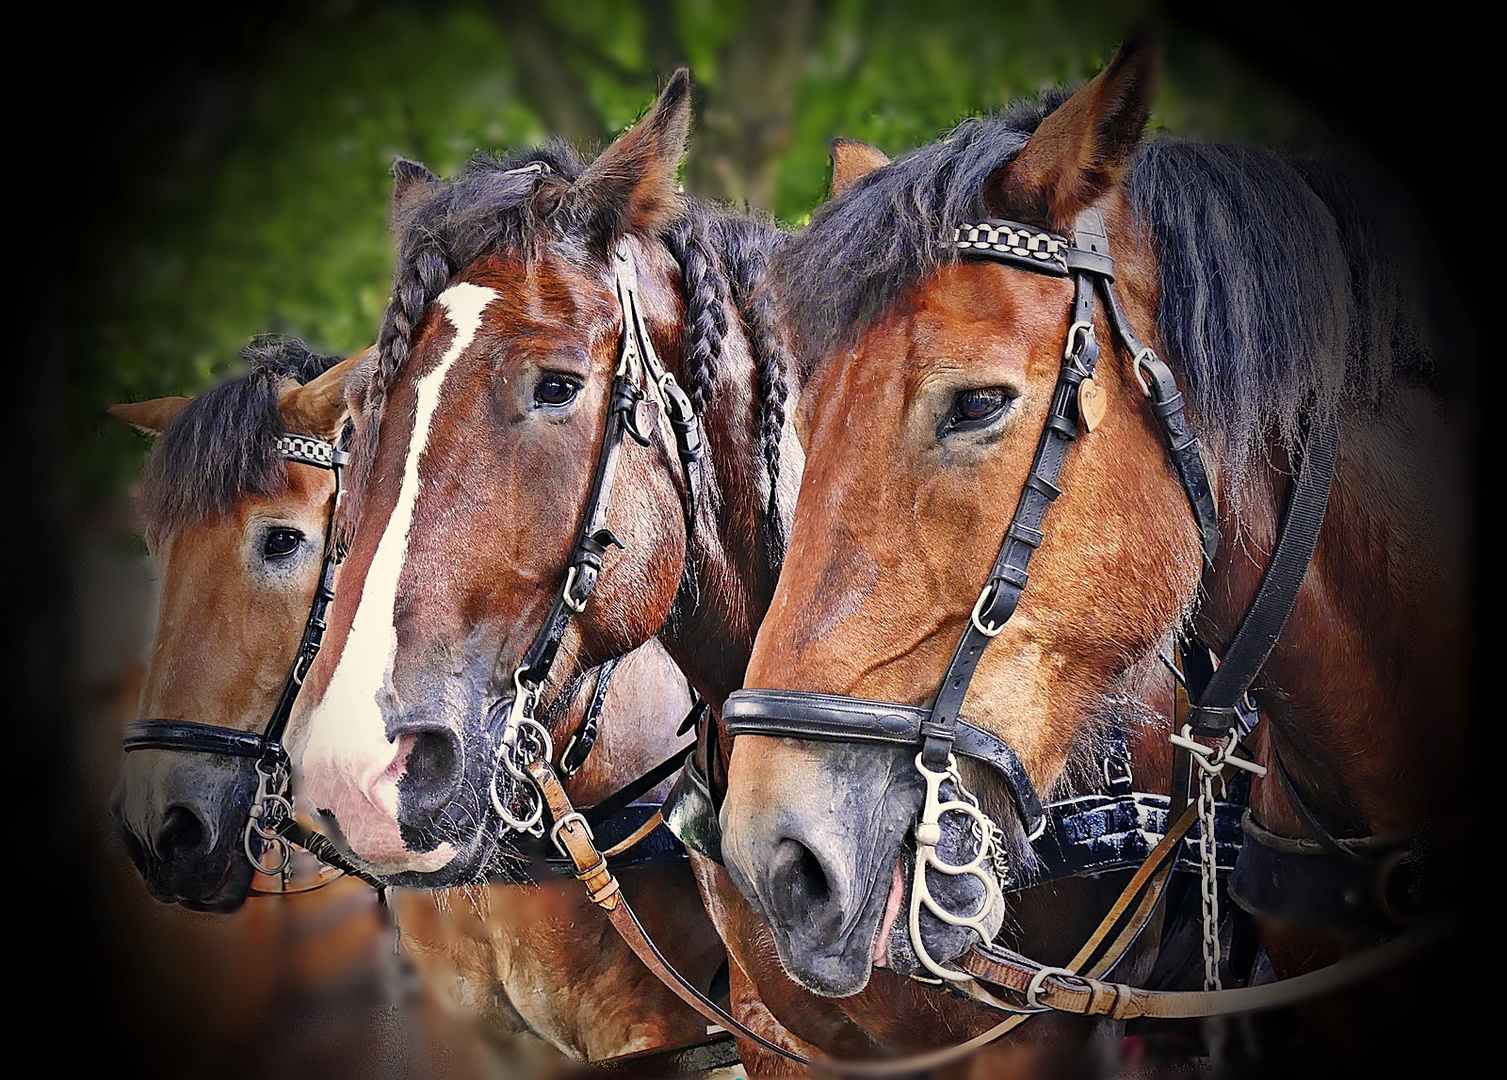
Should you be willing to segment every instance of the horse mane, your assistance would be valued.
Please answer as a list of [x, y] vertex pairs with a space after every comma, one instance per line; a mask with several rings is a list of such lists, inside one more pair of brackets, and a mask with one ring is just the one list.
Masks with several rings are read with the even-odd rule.
[[[393, 289], [379, 334], [377, 359], [362, 395], [364, 416], [353, 458], [351, 506], [357, 505], [375, 449], [378, 417], [388, 390], [407, 361], [413, 335], [427, 307], [446, 289], [452, 277], [488, 253], [513, 249], [529, 260], [551, 243], [585, 264], [606, 259], [612, 224], [599, 215], [570, 211], [563, 197], [569, 185], [580, 177], [586, 165], [571, 145], [557, 139], [524, 153], [474, 157], [456, 180], [431, 182], [422, 196], [402, 200], [394, 221], [398, 250]], [[724, 302], [741, 316], [755, 365], [757, 412], [756, 451], [768, 479], [765, 540], [773, 567], [783, 559], [781, 524], [775, 508], [781, 431], [784, 425], [789, 361], [771, 303], [762, 286], [773, 255], [786, 236], [768, 218], [740, 215], [708, 202], [682, 195], [660, 238], [680, 268], [685, 307], [686, 391], [701, 411], [713, 397], [727, 324]]]
[[229, 379], [192, 399], [160, 434], [143, 471], [138, 508], [148, 531], [170, 531], [226, 513], [246, 492], [272, 498], [286, 489], [287, 477], [275, 442], [287, 432], [278, 405], [278, 382], [291, 378], [303, 385], [341, 361], [342, 356], [316, 354], [298, 339], [268, 335], [254, 338], [239, 354], [251, 371]]
[[[1200, 434], [1218, 463], [1233, 506], [1254, 463], [1264, 458], [1273, 435], [1291, 451], [1306, 411], [1329, 413], [1349, 401], [1378, 402], [1397, 377], [1435, 378], [1440, 297], [1428, 295], [1428, 283], [1408, 277], [1410, 267], [1427, 266], [1421, 234], [1405, 226], [1402, 204], [1377, 181], [1329, 162], [1287, 160], [1263, 149], [1156, 136], [1141, 142], [1126, 180], [1138, 222], [1155, 239], [1160, 277], [1158, 328], [1168, 360], [1182, 378]], [[820, 208], [776, 260], [772, 283], [789, 323], [800, 376], [807, 378], [822, 358], [844, 350], [923, 278], [957, 256], [946, 244], [958, 224], [988, 216], [981, 197], [989, 176], [1015, 158], [1045, 116], [1067, 99], [1068, 90], [1054, 90], [1035, 101], [1017, 103], [997, 118], [966, 120], [944, 138], [881, 167]]]

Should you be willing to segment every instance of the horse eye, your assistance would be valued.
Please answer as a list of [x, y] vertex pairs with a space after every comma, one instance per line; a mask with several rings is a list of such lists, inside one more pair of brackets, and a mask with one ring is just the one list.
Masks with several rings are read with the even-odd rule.
[[268, 559], [283, 558], [293, 553], [299, 546], [304, 538], [303, 534], [297, 530], [286, 528], [273, 528], [268, 531], [264, 539], [263, 556]]
[[976, 428], [986, 426], [1000, 417], [1013, 397], [1001, 387], [971, 388], [960, 392], [954, 398], [951, 413], [946, 422], [944, 432]]
[[535, 400], [538, 405], [556, 407], [567, 405], [574, 400], [580, 389], [580, 384], [566, 376], [555, 374], [547, 374], [541, 380], [535, 390]]

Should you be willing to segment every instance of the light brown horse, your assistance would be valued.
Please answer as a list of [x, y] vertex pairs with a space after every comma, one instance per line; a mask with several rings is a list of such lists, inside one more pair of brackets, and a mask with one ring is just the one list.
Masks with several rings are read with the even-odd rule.
[[[341, 390], [358, 357], [336, 363], [284, 341], [253, 349], [254, 372], [196, 398], [168, 398], [116, 406], [111, 413], [160, 438], [142, 489], [146, 532], [162, 585], [162, 606], [138, 713], [151, 718], [203, 720], [234, 730], [260, 732], [280, 692], [314, 594], [335, 488], [331, 472], [271, 455], [265, 445], [285, 432], [334, 440], [348, 414]], [[705, 1026], [653, 980], [611, 934], [572, 880], [525, 884], [527, 866], [513, 866], [512, 881], [447, 892], [394, 891], [403, 942], [433, 995], [495, 1038], [506, 1052], [536, 1066], [557, 1054], [589, 1060], [701, 1041]], [[255, 879], [241, 839], [248, 807], [240, 760], [156, 748], [128, 754], [116, 790], [113, 811], [123, 839], [153, 896], [200, 910], [230, 911], [242, 905]], [[606, 686], [597, 745], [570, 785], [584, 805], [650, 768], [675, 748], [674, 723], [691, 705], [684, 679], [657, 644], [625, 656]], [[708, 981], [722, 954], [684, 866], [645, 866], [623, 874], [627, 888], [645, 895], [645, 912], [693, 971]], [[593, 678], [571, 688], [567, 721], [579, 725], [597, 688]], [[543, 1043], [544, 1058], [518, 1041]]]
[[[486, 794], [496, 772], [502, 719], [520, 689], [522, 661], [571, 578], [565, 570], [586, 515], [631, 324], [615, 293], [614, 260], [626, 251], [649, 339], [667, 370], [699, 405], [706, 450], [691, 498], [673, 429], [653, 422], [622, 443], [605, 523], [625, 549], [607, 543], [590, 599], [568, 621], [549, 680], [538, 688], [543, 711], [576, 669], [658, 635], [703, 696], [716, 706], [740, 685], [754, 630], [773, 590], [790, 481], [801, 462], [772, 388], [784, 359], [761, 293], [764, 262], [784, 239], [771, 227], [684, 199], [672, 184], [686, 134], [687, 85], [677, 76], [645, 119], [586, 166], [560, 146], [503, 161], [480, 161], [448, 183], [409, 168], [398, 196], [400, 262], [368, 405], [359, 411], [356, 468], [366, 473], [330, 632], [295, 721], [309, 795], [338, 822], [353, 852], [382, 872], [437, 886], [467, 880], [492, 858], [501, 830]], [[985, 1011], [909, 982], [916, 1013], [896, 1022], [885, 993], [834, 1004], [789, 979], [763, 926], [715, 862], [694, 857], [708, 905], [729, 945], [735, 1013], [754, 1028], [807, 1053], [868, 1057], [912, 1044], [938, 1027], [913, 1016], [984, 1019]], [[1083, 919], [1082, 927], [1050, 919], [1052, 940], [1031, 943], [1063, 960], [1113, 896], [1113, 881], [1074, 881], [1049, 886], [1022, 903]], [[1086, 1039], [1097, 1025], [1071, 1018], [1037, 1021], [994, 1060]], [[749, 1071], [766, 1075], [789, 1067], [747, 1042], [740, 1047]], [[1171, 677], [1117, 689], [1166, 702]], [[707, 765], [716, 784], [726, 759], [715, 753]], [[556, 748], [570, 729], [548, 721]], [[1108, 691], [1089, 710], [1105, 715]], [[1142, 763], [1156, 776], [1155, 753]]]
[[[1085, 88], [960, 126], [947, 139], [875, 168], [820, 210], [778, 258], [774, 275], [806, 378], [795, 418], [807, 456], [786, 566], [751, 658], [746, 685], [927, 706], [966, 627], [1026, 483], [1073, 332], [1073, 281], [958, 255], [954, 229], [999, 219], [1071, 238], [1080, 212], [1101, 209], [1128, 323], [1171, 364], [1212, 471], [1221, 535], [1217, 563], [1202, 566], [1199, 533], [1132, 356], [1099, 306], [1094, 331], [1102, 352], [1094, 378], [1105, 408], [1069, 448], [1018, 607], [983, 653], [966, 700], [966, 718], [1013, 746], [1038, 791], [1057, 784], [1082, 737], [1084, 711], [1134, 662], [1183, 629], [1219, 653], [1229, 645], [1266, 565], [1305, 433], [1338, 416], [1341, 449], [1327, 518], [1295, 609], [1254, 693], [1310, 819], [1272, 777], [1256, 786], [1254, 819], [1286, 837], [1316, 838], [1315, 820], [1339, 837], [1429, 833], [1435, 867], [1452, 862], [1448, 832], [1467, 745], [1464, 496], [1458, 432], [1431, 382], [1439, 354], [1412, 280], [1428, 265], [1389, 245], [1390, 206], [1323, 164], [1293, 165], [1256, 149], [1143, 139], [1154, 60], [1146, 47], [1127, 47]], [[905, 763], [876, 746], [740, 735], [731, 754], [723, 849], [752, 906], [775, 923], [779, 957], [800, 983], [846, 993], [896, 956], [906, 902], [918, 795]], [[1368, 938], [1270, 927], [1266, 944], [1279, 977], [1309, 969]], [[964, 771], [969, 785], [1009, 830], [1017, 827], [996, 781]], [[935, 956], [957, 956], [970, 942], [938, 934]], [[915, 1015], [897, 1000], [893, 1024]]]

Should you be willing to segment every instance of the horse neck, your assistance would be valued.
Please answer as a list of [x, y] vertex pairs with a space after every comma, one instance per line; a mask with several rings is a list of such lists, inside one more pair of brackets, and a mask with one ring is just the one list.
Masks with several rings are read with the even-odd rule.
[[[1351, 410], [1344, 420], [1333, 489], [1317, 549], [1294, 611], [1256, 685], [1255, 696], [1269, 727], [1267, 734], [1313, 815], [1332, 833], [1349, 836], [1405, 832], [1420, 826], [1445, 800], [1464, 746], [1466, 706], [1463, 531], [1448, 518], [1459, 503], [1442, 480], [1449, 472], [1447, 450], [1429, 461], [1429, 446], [1445, 450], [1448, 441], [1422, 393], [1404, 391], [1376, 411]], [[1250, 604], [1271, 551], [1289, 486], [1290, 461], [1275, 447], [1268, 467], [1253, 480], [1245, 509], [1224, 521], [1222, 552], [1199, 617], [1199, 635], [1217, 649], [1227, 646]], [[1274, 775], [1256, 786], [1255, 810], [1269, 826], [1296, 836], [1313, 834]]]

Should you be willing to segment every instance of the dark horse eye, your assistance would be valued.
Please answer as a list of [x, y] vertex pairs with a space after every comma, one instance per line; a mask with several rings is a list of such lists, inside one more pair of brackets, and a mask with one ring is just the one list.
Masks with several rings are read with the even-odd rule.
[[557, 407], [566, 405], [573, 401], [580, 389], [580, 385], [573, 380], [559, 374], [547, 374], [541, 380], [535, 390], [535, 400], [538, 405]]
[[286, 528], [273, 528], [268, 531], [264, 541], [263, 554], [264, 558], [280, 558], [285, 557], [295, 551], [303, 540], [303, 534], [297, 530]]
[[951, 412], [944, 426], [944, 433], [981, 427], [993, 422], [1003, 413], [1012, 398], [1002, 387], [988, 387], [961, 391], [955, 396]]

